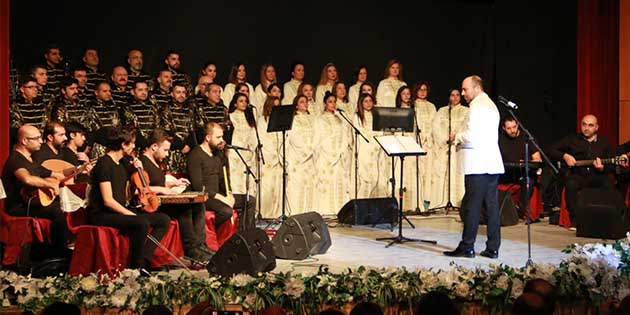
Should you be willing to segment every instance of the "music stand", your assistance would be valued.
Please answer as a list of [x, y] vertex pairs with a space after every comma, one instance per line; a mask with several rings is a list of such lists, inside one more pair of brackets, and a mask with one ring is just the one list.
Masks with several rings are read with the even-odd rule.
[[[415, 125], [415, 112], [410, 108], [380, 107], [375, 107], [372, 109], [373, 121], [372, 130], [379, 131], [388, 131], [393, 134], [396, 132], [413, 132]], [[391, 197], [395, 198], [396, 194], [395, 169], [395, 165], [394, 156], [391, 156], [391, 176], [390, 180], [391, 188]], [[415, 229], [415, 225], [408, 219], [406, 215], [402, 215], [411, 227]], [[402, 189], [403, 182], [400, 183]], [[392, 223], [392, 231], [393, 229], [393, 222]]]
[[287, 130], [291, 130], [296, 109], [296, 105], [283, 105], [272, 107], [268, 125], [267, 132], [275, 132], [282, 131], [282, 213], [279, 221], [282, 222], [287, 218], [285, 211], [286, 207], [286, 179], [287, 175], [286, 170], [286, 154], [285, 145], [286, 139], [285, 135]]

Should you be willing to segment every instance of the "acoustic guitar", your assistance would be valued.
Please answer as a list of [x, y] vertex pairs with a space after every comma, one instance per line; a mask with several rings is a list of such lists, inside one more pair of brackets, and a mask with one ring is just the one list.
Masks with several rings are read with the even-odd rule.
[[[76, 166], [66, 161], [58, 159], [50, 159], [43, 162], [41, 165], [47, 169], [57, 172], [61, 172], [65, 177], [59, 181], [59, 186], [74, 184], [74, 180], [75, 176], [81, 173], [90, 165], [96, 163], [97, 159], [91, 160], [81, 165]], [[21, 196], [25, 201], [37, 206], [46, 207], [53, 203], [53, 202], [57, 196], [51, 188], [42, 188], [26, 186], [21, 189]], [[44, 180], [55, 183], [58, 181], [54, 178], [50, 177]]]
[[[592, 159], [588, 160], [577, 160], [574, 166], [568, 166], [564, 160], [563, 161], [559, 161], [558, 164], [559, 168], [566, 168], [587, 167], [592, 166], [595, 160], [596, 159]], [[624, 155], [614, 157], [610, 158], [602, 158], [600, 159], [603, 165], [621, 165], [622, 162], [627, 162], [628, 158]]]

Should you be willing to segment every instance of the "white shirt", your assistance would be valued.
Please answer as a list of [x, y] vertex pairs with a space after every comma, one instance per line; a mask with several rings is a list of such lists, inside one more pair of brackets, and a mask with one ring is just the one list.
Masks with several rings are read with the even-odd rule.
[[477, 174], [504, 174], [504, 167], [498, 143], [498, 132], [500, 115], [496, 106], [486, 93], [481, 93], [474, 98], [470, 103], [469, 120], [467, 124], [467, 130], [457, 133], [456, 138], [456, 144], [460, 146], [463, 150], [464, 156], [464, 171], [466, 175]]

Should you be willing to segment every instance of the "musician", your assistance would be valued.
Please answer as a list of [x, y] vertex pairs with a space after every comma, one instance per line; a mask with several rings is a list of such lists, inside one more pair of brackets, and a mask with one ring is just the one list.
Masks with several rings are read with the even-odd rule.
[[[518, 122], [512, 117], [503, 117], [501, 126], [502, 130], [499, 136], [499, 145], [504, 163], [514, 163], [514, 166], [505, 168], [505, 173], [499, 177], [499, 183], [504, 184], [516, 184], [525, 187], [526, 178], [524, 175], [524, 167], [517, 164], [524, 161], [525, 151], [525, 143], [529, 142], [529, 150], [530, 155], [529, 160], [532, 162], [540, 162], [542, 161], [540, 152], [531, 143], [524, 133], [521, 132]], [[531, 189], [529, 193], [529, 197], [526, 189], [520, 189], [520, 196], [518, 208], [519, 213], [519, 217], [526, 217], [526, 204], [531, 196]], [[536, 182], [536, 169], [530, 169], [530, 186]]]
[[63, 155], [61, 151], [62, 147], [67, 140], [66, 131], [63, 125], [54, 121], [50, 121], [44, 128], [43, 136], [45, 142], [41, 149], [33, 153], [33, 158], [36, 163], [39, 164], [46, 160], [53, 159], [63, 159]]
[[[178, 220], [180, 229], [185, 255], [197, 261], [208, 261], [214, 253], [205, 244], [205, 213], [203, 205], [199, 204], [173, 204], [171, 205], [161, 205], [159, 210]], [[160, 166], [165, 160], [169, 153], [172, 140], [163, 129], [154, 129], [149, 135], [148, 145], [140, 159], [149, 176], [148, 181], [149, 181], [151, 190], [159, 194], [168, 195], [173, 195], [178, 194], [176, 187], [189, 185], [191, 183], [187, 179], [183, 178], [173, 181], [166, 182], [165, 173]]]
[[42, 144], [42, 135], [36, 127], [29, 125], [24, 125], [17, 130], [17, 142], [4, 166], [2, 174], [2, 180], [7, 196], [5, 203], [7, 213], [14, 216], [29, 216], [49, 219], [52, 221], [51, 228], [51, 237], [52, 245], [56, 248], [55, 253], [62, 256], [70, 254], [69, 250], [65, 247], [70, 234], [65, 219], [65, 215], [60, 209], [58, 199], [47, 207], [42, 207], [31, 204], [27, 200], [22, 198], [20, 193], [23, 187], [28, 186], [52, 190], [56, 196], [59, 192], [59, 180], [64, 175], [42, 168], [31, 156], [40, 149]]
[[[62, 155], [62, 159], [76, 166], [82, 165], [90, 160], [86, 153], [80, 150], [86, 142], [86, 129], [80, 124], [74, 121], [69, 121], [65, 126], [67, 142], [61, 149]], [[89, 163], [81, 174], [77, 175], [75, 179], [75, 183], [82, 182], [88, 182], [90, 178], [86, 175], [91, 171], [92, 167]]]
[[[613, 187], [608, 175], [614, 171], [614, 167], [610, 165], [604, 165], [601, 159], [612, 157], [614, 154], [613, 148], [607, 139], [597, 134], [599, 127], [597, 117], [590, 114], [584, 116], [581, 120], [581, 133], [569, 135], [552, 145], [549, 151], [549, 155], [552, 159], [564, 162], [565, 167], [569, 167], [568, 171], [564, 179], [565, 189], [565, 198], [571, 221], [571, 229], [574, 230], [575, 226], [575, 213], [578, 194], [580, 190], [586, 187], [596, 187], [610, 189]], [[577, 160], [593, 160], [592, 164], [584, 167], [574, 167]]]
[[[207, 211], [215, 211], [215, 228], [217, 228], [232, 217], [232, 208], [239, 210], [243, 208], [245, 201], [245, 195], [233, 195], [225, 185], [225, 179], [223, 173], [223, 168], [227, 163], [223, 151], [226, 144], [223, 138], [223, 128], [218, 123], [212, 122], [208, 122], [200, 132], [201, 144], [192, 149], [188, 155], [187, 164], [188, 173], [190, 177], [191, 184], [193, 191], [204, 191], [208, 193], [209, 198], [205, 205]], [[249, 206], [247, 210], [247, 215], [245, 219], [240, 220], [240, 224], [246, 228], [253, 227], [255, 199], [250, 197]]]
[[142, 168], [142, 162], [138, 159], [133, 159], [132, 163], [129, 158], [135, 147], [135, 131], [110, 127], [105, 127], [103, 144], [108, 150], [107, 154], [100, 158], [92, 171], [91, 182], [91, 188], [87, 210], [89, 224], [113, 227], [119, 229], [130, 237], [130, 249], [129, 268], [144, 268], [149, 266], [148, 261], [153, 255], [157, 245], [152, 242], [145, 242], [149, 229], [152, 228], [151, 234], [158, 242], [165, 235], [170, 223], [169, 215], [159, 212], [148, 213], [141, 210], [134, 211], [127, 208], [129, 179], [131, 172], [131, 163], [136, 168]]

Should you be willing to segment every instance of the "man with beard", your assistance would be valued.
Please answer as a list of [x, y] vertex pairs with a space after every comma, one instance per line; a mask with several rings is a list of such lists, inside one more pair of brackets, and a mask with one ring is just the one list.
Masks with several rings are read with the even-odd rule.
[[63, 145], [67, 140], [66, 136], [66, 132], [64, 126], [58, 122], [52, 121], [45, 126], [43, 134], [43, 138], [45, 142], [41, 147], [41, 148], [32, 154], [33, 159], [37, 164], [41, 164], [44, 161], [51, 159], [63, 159], [63, 155], [61, 151]]
[[87, 112], [85, 105], [79, 101], [79, 89], [78, 80], [71, 78], [65, 78], [61, 83], [60, 87], [61, 94], [52, 105], [51, 115], [51, 119], [63, 123], [70, 121], [76, 121], [80, 123], [84, 126], [86, 126], [85, 120], [88, 119]]
[[152, 130], [157, 127], [158, 119], [158, 112], [156, 106], [148, 97], [148, 86], [146, 82], [138, 81], [131, 91], [134, 100], [124, 108], [123, 120], [124, 124], [122, 125], [133, 125], [138, 131], [138, 146], [144, 148], [146, 138]]
[[[518, 164], [524, 161], [525, 151], [525, 143], [529, 141], [529, 151], [530, 155], [529, 160], [532, 162], [542, 162], [541, 154], [527, 138], [525, 134], [521, 133], [520, 127], [514, 118], [510, 117], [505, 117], [502, 122], [502, 131], [499, 137], [499, 145], [504, 163], [512, 163], [508, 166], [506, 166], [504, 174], [500, 176], [499, 183], [510, 185], [519, 185], [519, 189], [515, 193], [520, 195], [518, 206], [518, 213], [520, 218], [527, 218], [526, 208], [527, 204], [531, 195], [531, 190], [524, 189], [526, 186], [526, 178], [524, 172], [524, 166]], [[530, 168], [530, 185], [536, 185], [536, 172], [537, 168]]]
[[189, 136], [194, 127], [193, 115], [194, 111], [194, 107], [191, 103], [187, 101], [187, 94], [186, 87], [177, 82], [173, 87], [171, 94], [171, 103], [162, 110], [160, 112], [161, 127], [169, 131], [173, 138], [173, 149], [168, 159], [169, 170], [175, 174], [182, 174], [186, 172], [186, 161], [185, 156], [191, 149], [194, 145], [194, 138]]
[[66, 223], [65, 214], [60, 210], [58, 198], [48, 207], [43, 207], [33, 204], [29, 205], [28, 200], [23, 199], [20, 193], [23, 187], [27, 186], [52, 190], [56, 196], [59, 192], [59, 179], [63, 178], [63, 174], [45, 169], [33, 160], [32, 154], [40, 150], [42, 143], [42, 134], [35, 126], [24, 125], [18, 131], [17, 142], [5, 163], [2, 173], [2, 180], [6, 193], [5, 208], [8, 214], [15, 216], [30, 216], [49, 219], [52, 221], [50, 228], [52, 246], [56, 249], [55, 253], [65, 257], [70, 253], [66, 246], [70, 234]]
[[170, 70], [172, 74], [173, 82], [182, 83], [186, 88], [189, 94], [193, 93], [192, 92], [192, 81], [189, 76], [181, 71], [180, 66], [181, 65], [180, 60], [180, 54], [175, 51], [170, 51], [166, 54], [166, 58], [164, 60], [167, 70]]
[[113, 69], [111, 77], [112, 84], [111, 88], [111, 92], [114, 103], [120, 108], [124, 107], [128, 103], [131, 98], [129, 90], [131, 89], [127, 89], [128, 74], [125, 68], [121, 66], [118, 66]]
[[143, 71], [143, 53], [139, 50], [136, 49], [129, 51], [127, 59], [128, 83], [128, 89], [132, 89], [136, 81], [146, 81], [149, 85], [149, 90], [152, 91], [153, 89], [153, 83], [149, 74]]
[[98, 82], [106, 81], [106, 74], [98, 68], [100, 61], [97, 49], [89, 48], [84, 51], [84, 55], [82, 58], [83, 64], [87, 71], [87, 91], [91, 94], [95, 89]]
[[[214, 253], [205, 245], [205, 217], [203, 204], [172, 204], [168, 205], [161, 205], [158, 210], [167, 214], [172, 218], [177, 219], [180, 225], [180, 229], [185, 255], [193, 260], [203, 262], [208, 261]], [[173, 195], [178, 193], [175, 187], [190, 185], [189, 181], [185, 179], [181, 179], [171, 182], [167, 182], [164, 171], [159, 167], [169, 154], [172, 138], [168, 136], [163, 129], [158, 128], [153, 130], [149, 135], [146, 148], [140, 158], [144, 168], [148, 172], [151, 190], [158, 194], [167, 195]]]
[[[173, 75], [169, 70], [165, 69], [160, 71], [156, 80], [158, 85], [152, 90], [152, 97], [154, 98], [158, 108], [161, 110], [167, 108], [171, 98], [170, 94], [173, 83]], [[178, 84], [182, 84], [179, 81]]]

